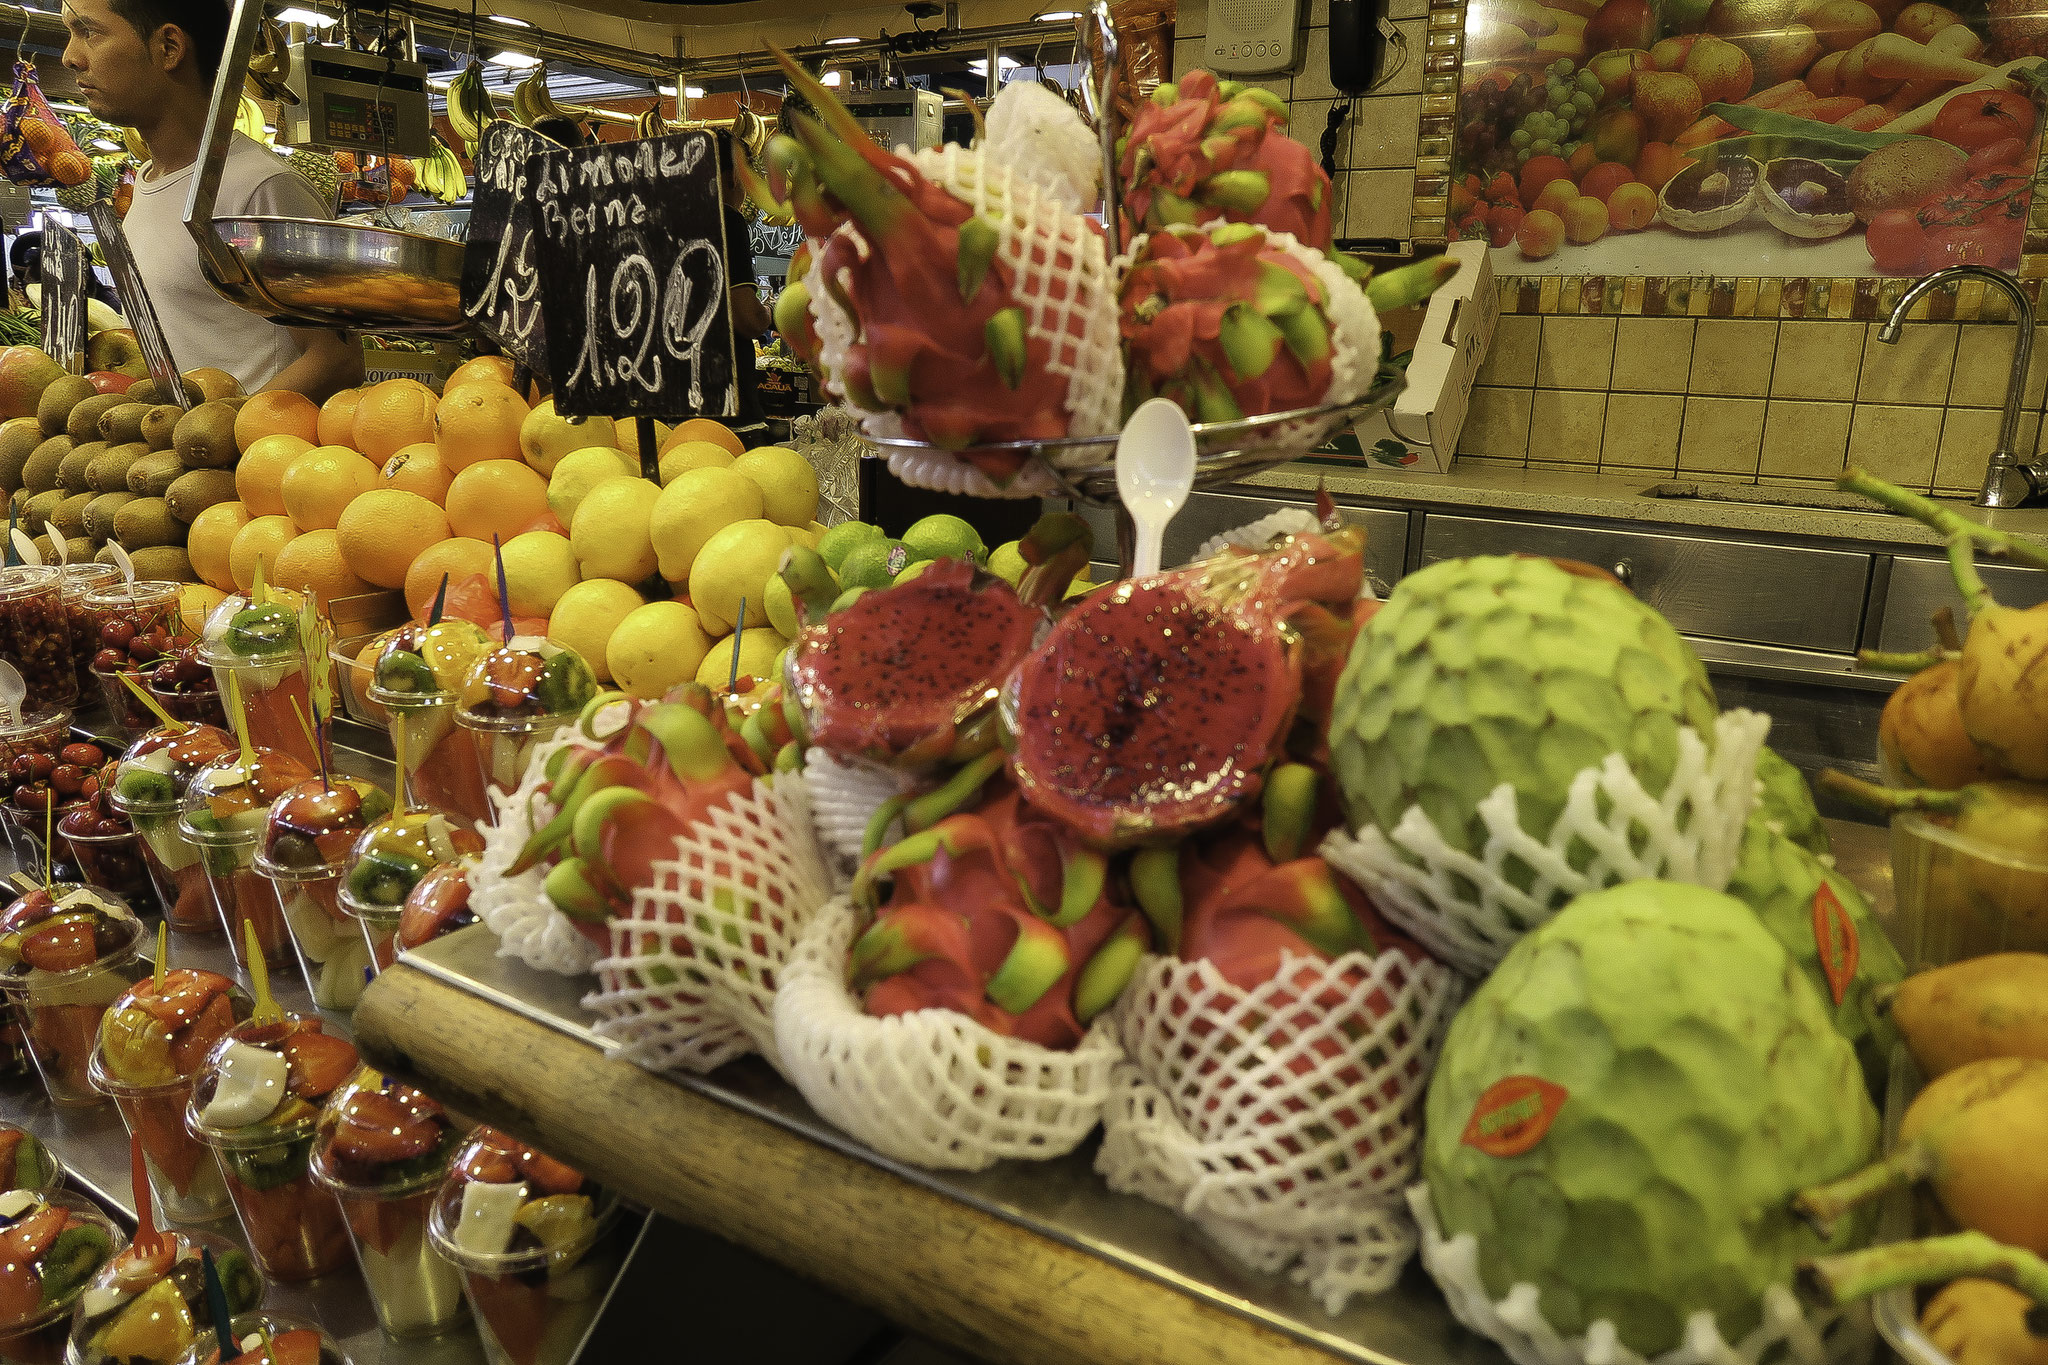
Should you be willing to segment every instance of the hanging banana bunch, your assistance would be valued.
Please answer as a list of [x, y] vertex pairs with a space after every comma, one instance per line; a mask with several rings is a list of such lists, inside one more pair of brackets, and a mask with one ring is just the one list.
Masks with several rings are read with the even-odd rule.
[[436, 132], [432, 136], [432, 152], [417, 163], [418, 187], [439, 202], [452, 205], [460, 201], [468, 192], [467, 178], [455, 153]]
[[662, 113], [661, 102], [658, 98], [653, 104], [636, 119], [635, 137], [642, 139], [654, 138], [665, 135], [667, 131], [667, 122]]
[[464, 144], [467, 154], [474, 158], [484, 126], [501, 115], [484, 83], [483, 64], [473, 60], [452, 82], [446, 96], [446, 111], [451, 127]]
[[574, 121], [575, 115], [555, 102], [548, 90], [545, 61], [533, 68], [529, 76], [515, 87], [513, 94], [513, 119], [529, 128], [544, 120], [558, 118]]
[[236, 130], [265, 145], [269, 144], [269, 135], [266, 131], [264, 115], [261, 108], [254, 99], [244, 95], [239, 102], [236, 117]]

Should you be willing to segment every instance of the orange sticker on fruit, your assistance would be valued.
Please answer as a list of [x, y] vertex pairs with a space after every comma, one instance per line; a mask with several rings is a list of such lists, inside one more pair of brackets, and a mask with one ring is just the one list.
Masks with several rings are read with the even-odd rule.
[[1816, 890], [1812, 902], [1812, 925], [1820, 966], [1828, 984], [1833, 1003], [1839, 1006], [1856, 974], [1860, 959], [1860, 942], [1854, 921], [1825, 879]]
[[1490, 1156], [1506, 1158], [1521, 1155], [1540, 1143], [1570, 1094], [1564, 1087], [1534, 1075], [1515, 1075], [1496, 1081], [1477, 1099], [1460, 1141]]

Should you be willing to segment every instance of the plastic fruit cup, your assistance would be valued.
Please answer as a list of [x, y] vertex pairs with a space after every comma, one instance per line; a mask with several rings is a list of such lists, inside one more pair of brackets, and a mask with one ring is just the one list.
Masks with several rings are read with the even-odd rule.
[[316, 1114], [295, 1123], [222, 1130], [201, 1123], [197, 1096], [187, 1104], [185, 1122], [188, 1132], [215, 1151], [228, 1193], [258, 1264], [268, 1279], [284, 1282], [302, 1281], [333, 1272], [349, 1263], [350, 1247], [343, 1214], [333, 1195], [313, 1180], [307, 1164], [313, 1142]]
[[258, 659], [240, 656], [209, 642], [200, 652], [214, 672], [220, 697], [229, 697], [231, 676], [241, 701], [251, 742], [258, 747], [274, 749], [289, 755], [315, 773], [323, 767], [298, 716], [303, 713], [309, 725], [313, 716], [303, 653], [295, 649]]
[[438, 1172], [406, 1184], [367, 1188], [335, 1179], [315, 1160], [316, 1178], [339, 1199], [380, 1326], [386, 1334], [399, 1339], [434, 1336], [460, 1324], [464, 1315], [461, 1274], [434, 1250], [427, 1232], [429, 1214], [443, 1176]]
[[125, 802], [117, 792], [110, 798], [116, 809], [128, 816], [140, 841], [143, 858], [171, 931], [190, 934], [214, 934], [222, 931], [222, 923], [202, 863], [201, 849], [182, 833], [178, 819], [180, 808], [178, 802]]
[[[231, 1318], [231, 1329], [244, 1352], [235, 1359], [243, 1365], [330, 1365], [351, 1365], [339, 1345], [320, 1328], [305, 1320], [268, 1312], [237, 1314]], [[176, 1365], [219, 1365], [220, 1349], [215, 1332], [201, 1334]], [[262, 1333], [266, 1331], [277, 1349], [275, 1361], [262, 1352]]]
[[[10, 1365], [64, 1365], [74, 1307], [100, 1266], [94, 1266], [91, 1274], [80, 1276], [77, 1283], [57, 1298], [8, 1330], [0, 1339], [0, 1360]], [[98, 1228], [108, 1238], [108, 1259], [127, 1245], [127, 1235], [90, 1201], [66, 1190], [46, 1195], [46, 1203], [66, 1209], [78, 1222]]]
[[194, 1082], [189, 1078], [153, 1086], [130, 1085], [114, 1079], [105, 1070], [101, 1053], [96, 1048], [90, 1064], [89, 1079], [98, 1090], [112, 1097], [130, 1133], [140, 1139], [146, 1168], [162, 1217], [177, 1223], [206, 1223], [227, 1217], [234, 1210], [219, 1163], [211, 1149], [187, 1132], [184, 1119]]
[[[228, 1304], [250, 1313], [258, 1309], [268, 1288], [246, 1253], [231, 1240], [216, 1233], [163, 1228], [161, 1236], [176, 1243], [168, 1263], [149, 1264], [133, 1249], [118, 1261], [112, 1257], [96, 1276], [73, 1318], [67, 1365], [168, 1365], [199, 1341], [217, 1341], [203, 1284], [202, 1253], [210, 1252]], [[156, 1286], [168, 1278], [177, 1295], [167, 1301], [155, 1298]]]
[[131, 668], [111, 670], [90, 667], [87, 672], [94, 679], [112, 724], [131, 742], [157, 725], [157, 719], [121, 679], [124, 675], [133, 678], [137, 685], [148, 691], [151, 674]]
[[[54, 829], [67, 815], [83, 805], [82, 801], [74, 800], [60, 805], [47, 815], [41, 810], [27, 810], [10, 801], [0, 810], [4, 815], [10, 842], [24, 866], [36, 869], [35, 875], [39, 877], [45, 860], [44, 847], [46, 830]], [[65, 855], [61, 841], [54, 852], [59, 859]]]
[[18, 1189], [46, 1192], [58, 1189], [64, 1184], [66, 1172], [57, 1155], [26, 1129], [10, 1123], [0, 1123], [0, 1150], [5, 1152], [4, 1158], [0, 1158], [0, 1191]]
[[1892, 820], [1892, 859], [1902, 948], [1913, 971], [1993, 953], [2048, 951], [2048, 856], [2029, 857], [1965, 837], [1918, 814], [1904, 814]]
[[258, 838], [252, 833], [196, 830], [189, 822], [180, 820], [179, 831], [197, 847], [204, 876], [237, 967], [246, 975], [248, 968], [244, 922], [252, 924], [266, 965], [282, 965], [290, 948], [283, 915], [271, 885], [254, 867]]
[[[404, 728], [407, 770], [404, 776], [408, 803], [416, 808], [436, 809], [479, 828], [494, 824], [496, 815], [486, 789], [488, 779], [479, 747], [488, 737], [457, 721], [454, 693], [398, 693], [372, 686], [368, 695], [386, 710], [395, 753], [400, 729]], [[507, 791], [518, 785], [516, 776]]]
[[118, 895], [131, 905], [146, 909], [154, 904], [157, 894], [144, 858], [142, 839], [131, 829], [116, 833], [88, 834], [65, 830], [65, 823], [78, 824], [78, 812], [91, 806], [80, 806], [69, 813], [57, 825], [60, 855], [67, 849], [69, 858], [78, 868], [81, 878], [87, 884]]
[[95, 562], [65, 564], [59, 570], [61, 584], [60, 597], [65, 606], [80, 697], [91, 695], [91, 662], [99, 647], [98, 627], [86, 607], [85, 599], [89, 593], [108, 588], [123, 581], [117, 566]]
[[80, 696], [66, 609], [61, 598], [61, 580], [53, 568], [17, 567], [0, 570], [0, 658], [14, 665], [24, 678], [28, 696], [36, 706], [75, 706]]
[[70, 728], [73, 712], [67, 707], [49, 707], [38, 704], [11, 723], [0, 719], [0, 763], [9, 774], [9, 797], [1, 807], [11, 817], [0, 823], [18, 864], [23, 867], [39, 866], [41, 858], [40, 835], [41, 812], [36, 812], [36, 843], [27, 843], [23, 837], [23, 829], [12, 816], [29, 814], [16, 805], [11, 796], [12, 789], [17, 783], [10, 773], [15, 761], [24, 756], [42, 756], [54, 768], [59, 751], [71, 742]]
[[[5, 982], [6, 995], [22, 1025], [30, 1056], [53, 1104], [83, 1108], [105, 1102], [89, 1078], [90, 1061], [108, 1004], [150, 970], [140, 960], [141, 925], [131, 920], [126, 944], [85, 967], [59, 972], [33, 970]], [[52, 891], [60, 895], [78, 885], [59, 883]]]
[[192, 688], [180, 688], [170, 684], [160, 669], [151, 673], [147, 686], [150, 694], [166, 712], [174, 718], [188, 723], [213, 725], [224, 729], [228, 726], [218, 686], [210, 680], [203, 686]]
[[339, 1011], [351, 1011], [359, 999], [368, 974], [368, 959], [352, 924], [337, 902], [342, 880], [342, 865], [332, 864], [313, 870], [285, 868], [257, 853], [255, 868], [269, 883], [292, 944], [305, 983], [317, 1007]]
[[341, 908], [355, 924], [368, 955], [372, 974], [379, 974], [391, 965], [398, 954], [397, 934], [403, 913], [402, 908], [370, 904], [355, 896], [344, 887], [338, 897]]
[[[576, 718], [567, 714], [528, 718], [486, 717], [458, 707], [455, 721], [471, 735], [482, 787], [495, 787], [508, 794], [518, 789], [533, 749]], [[491, 813], [491, 824], [497, 823], [494, 808]]]
[[453, 1236], [460, 1216], [461, 1185], [450, 1181], [436, 1201], [428, 1226], [435, 1250], [461, 1273], [486, 1356], [492, 1365], [564, 1365], [576, 1358], [646, 1221], [638, 1216], [622, 1220], [615, 1195], [602, 1194], [594, 1232], [585, 1241], [559, 1249], [538, 1248], [493, 1254], [463, 1250]]

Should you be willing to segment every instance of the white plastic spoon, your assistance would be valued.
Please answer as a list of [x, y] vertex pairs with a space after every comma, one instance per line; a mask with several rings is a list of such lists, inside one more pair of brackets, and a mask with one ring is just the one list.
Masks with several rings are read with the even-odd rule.
[[1160, 571], [1165, 529], [1185, 504], [1192, 490], [1196, 463], [1195, 445], [1187, 415], [1175, 402], [1164, 398], [1155, 398], [1142, 404], [1131, 416], [1120, 435], [1116, 452], [1116, 480], [1119, 496], [1136, 529], [1132, 576], [1143, 577]]
[[24, 530], [17, 528], [12, 531], [12, 543], [17, 554], [24, 564], [31, 567], [42, 567], [43, 563], [40, 551], [34, 546], [33, 541]]
[[11, 725], [17, 723], [21, 714], [27, 691], [24, 676], [9, 662], [0, 659], [0, 708], [4, 708], [6, 722]]

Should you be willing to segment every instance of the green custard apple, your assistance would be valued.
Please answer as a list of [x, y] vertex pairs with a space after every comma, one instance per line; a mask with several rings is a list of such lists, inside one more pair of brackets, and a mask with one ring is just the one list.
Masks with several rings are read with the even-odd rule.
[[1860, 1240], [1860, 1223], [1825, 1243], [1791, 1209], [1798, 1190], [1862, 1167], [1876, 1151], [1880, 1127], [1854, 1053], [1803, 971], [1741, 901], [1693, 885], [1641, 880], [1584, 896], [1519, 941], [1453, 1020], [1427, 1098], [1424, 1175], [1443, 1236], [1473, 1235], [1485, 1288], [1496, 1300], [1522, 1281], [1537, 1286], [1541, 1314], [1561, 1336], [1578, 1336], [1605, 1318], [1631, 1350], [1650, 1357], [1680, 1345], [1690, 1315], [1708, 1310], [1730, 1342], [1758, 1326], [1765, 1290], [1791, 1281], [1798, 1261]]
[[1766, 821], [1775, 825], [1779, 832], [1810, 853], [1823, 856], [1831, 853], [1831, 843], [1807, 782], [1800, 770], [1768, 746], [1760, 751], [1757, 769], [1758, 791], [1757, 811]]
[[[1661, 795], [1676, 765], [1680, 727], [1691, 726], [1711, 746], [1718, 709], [1702, 663], [1665, 618], [1609, 578], [1582, 576], [1545, 559], [1493, 556], [1443, 561], [1406, 578], [1360, 632], [1339, 682], [1331, 725], [1332, 759], [1352, 826], [1394, 830], [1411, 805], [1419, 807], [1454, 848], [1477, 854], [1487, 838], [1476, 807], [1503, 782], [1515, 788], [1523, 829], [1544, 839], [1564, 809], [1572, 777], [1619, 751], [1649, 792]], [[1504, 871], [1520, 890], [1534, 881], [1529, 869], [1511, 862]]]
[[[1903, 980], [1905, 964], [1859, 890], [1795, 840], [1776, 830], [1760, 808], [1746, 825], [1738, 866], [1726, 891], [1749, 906], [1800, 967], [1826, 1003], [1838, 1031], [1852, 1044], [1872, 1087], [1882, 1083], [1897, 1033], [1887, 1014], [1878, 1008], [1879, 992]], [[1830, 946], [1825, 963], [1819, 945], [1823, 931]]]

